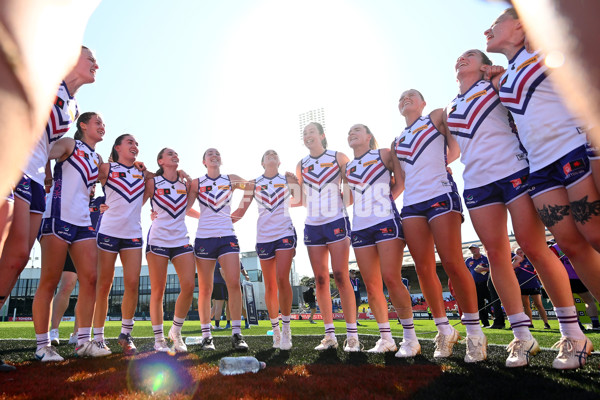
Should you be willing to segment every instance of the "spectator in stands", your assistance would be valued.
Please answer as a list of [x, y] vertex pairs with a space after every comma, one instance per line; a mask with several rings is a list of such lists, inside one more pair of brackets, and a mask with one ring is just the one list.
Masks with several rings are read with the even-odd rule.
[[359, 279], [355, 270], [351, 270], [349, 271], [350, 277], [350, 281], [353, 288], [356, 303], [357, 313], [357, 326], [361, 326], [361, 325], [358, 321], [358, 314], [359, 305], [361, 304], [360, 285], [360, 279]]
[[303, 299], [308, 305], [310, 309], [311, 313], [310, 318], [309, 316], [309, 321], [312, 325], [316, 323], [313, 318], [315, 313], [316, 313], [316, 303], [315, 290], [315, 286], [314, 282], [310, 282], [309, 287], [304, 293], [303, 291]]
[[541, 294], [541, 283], [537, 277], [537, 273], [521, 248], [517, 248], [515, 257], [513, 259], [513, 265], [521, 290], [521, 296], [525, 312], [532, 322], [533, 321], [530, 303], [530, 296], [544, 323], [544, 329], [550, 329], [546, 312], [542, 303]]

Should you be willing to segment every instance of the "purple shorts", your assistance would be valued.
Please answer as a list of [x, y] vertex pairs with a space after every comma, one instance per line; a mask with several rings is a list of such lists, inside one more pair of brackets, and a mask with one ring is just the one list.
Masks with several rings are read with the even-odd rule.
[[80, 241], [92, 239], [96, 239], [96, 232], [93, 226], [79, 226], [73, 225], [55, 218], [44, 218], [41, 225], [40, 232], [40, 236], [53, 235], [61, 239], [70, 244]]
[[344, 217], [323, 225], [305, 225], [304, 234], [304, 242], [306, 246], [325, 246], [328, 244], [340, 241], [350, 236], [351, 231], [350, 226], [350, 222], [348, 217]]
[[437, 217], [452, 212], [456, 212], [462, 214], [462, 205], [458, 193], [454, 192], [450, 192], [426, 201], [403, 207], [401, 213], [402, 219], [413, 218], [417, 217], [426, 218], [428, 222]]
[[464, 190], [463, 196], [466, 207], [470, 210], [475, 209], [494, 204], [508, 204], [520, 197], [527, 194], [529, 189], [528, 181], [529, 179], [529, 168], [525, 168], [507, 177], [483, 186]]
[[391, 219], [367, 228], [356, 231], [352, 231], [351, 239], [353, 248], [375, 246], [377, 243], [394, 239], [399, 239], [404, 240], [404, 237], [401, 220], [398, 218], [393, 218]]
[[160, 256], [165, 257], [171, 260], [181, 255], [193, 252], [193, 248], [189, 243], [183, 246], [173, 247], [168, 247], [158, 246], [147, 244], [146, 249], [146, 253], [151, 253]]
[[14, 196], [18, 197], [29, 204], [31, 213], [36, 213], [43, 214], [45, 210], [45, 202], [46, 194], [43, 186], [36, 182], [26, 175], [25, 174], [14, 189]]
[[137, 249], [141, 249], [143, 245], [143, 241], [142, 238], [125, 239], [117, 238], [98, 233], [97, 242], [97, 246], [102, 250], [113, 253], [118, 253], [122, 250]]
[[217, 260], [220, 256], [231, 253], [239, 253], [240, 251], [237, 236], [233, 235], [232, 236], [228, 236], [216, 238], [195, 238], [194, 253], [196, 257], [202, 259]]
[[294, 235], [281, 238], [271, 242], [263, 243], [257, 243], [255, 248], [258, 256], [261, 260], [271, 259], [275, 257], [276, 251], [281, 250], [295, 249], [296, 247], [297, 238], [295, 234]]

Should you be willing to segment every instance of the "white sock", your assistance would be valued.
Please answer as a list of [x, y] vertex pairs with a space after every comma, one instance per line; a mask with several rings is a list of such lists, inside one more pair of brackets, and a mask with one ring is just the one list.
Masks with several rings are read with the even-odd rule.
[[121, 333], [125, 334], [129, 334], [132, 332], [134, 325], [134, 320], [132, 319], [124, 319], [123, 318], [122, 323]]
[[280, 335], [279, 318], [270, 318], [270, 320], [272, 327], [273, 334], [276, 336]]
[[354, 323], [346, 323], [347, 331], [347, 338], [354, 338], [358, 339], [357, 326], [356, 322]]
[[91, 340], [91, 332], [92, 328], [90, 327], [84, 327], [86, 328], [79, 327], [78, 330], [78, 346], [80, 346], [87, 342]]
[[331, 324], [324, 324], [325, 332], [325, 336], [329, 338], [335, 339], [335, 328], [333, 323], [329, 323]]
[[570, 306], [568, 307], [554, 307], [555, 312], [557, 316], [559, 323], [559, 328], [562, 336], [564, 336], [576, 339], [582, 339], [586, 337], [581, 330], [578, 323], [578, 317], [577, 312], [575, 306]]
[[159, 341], [164, 338], [163, 324], [160, 324], [156, 325], [152, 325], [152, 328], [154, 333], [155, 341]]
[[290, 315], [283, 315], [281, 316], [282, 320], [282, 324], [283, 332], [289, 332], [290, 330]]
[[179, 318], [175, 316], [174, 315], [173, 323], [171, 329], [175, 333], [180, 333], [182, 329], [182, 327], [185, 321], [185, 318]]
[[210, 322], [207, 324], [201, 324], [202, 337], [204, 338], [207, 337], [211, 337], [211, 324]]
[[435, 318], [434, 316], [434, 321], [437, 329], [440, 334], [445, 335], [449, 335], [453, 333], [452, 328], [450, 325], [447, 317]]
[[241, 320], [232, 320], [232, 335], [239, 334], [241, 334]]
[[483, 332], [479, 320], [479, 313], [463, 313], [461, 320], [462, 324], [466, 327], [467, 336], [475, 335], [476, 336], [483, 336]]
[[99, 328], [94, 327], [93, 329], [94, 339], [97, 343], [100, 343], [104, 341], [104, 326]]
[[403, 339], [407, 341], [413, 341], [418, 340], [416, 334], [413, 318], [412, 317], [410, 318], [404, 319], [400, 319], [401, 324], [403, 328]]
[[531, 320], [529, 318], [524, 312], [522, 312], [515, 314], [507, 316], [514, 334], [515, 338], [522, 340], [531, 340], [532, 336], [529, 329], [529, 325], [531, 324]]
[[40, 334], [36, 334], [36, 343], [37, 345], [36, 352], [45, 347], [50, 346], [50, 339], [49, 332], [48, 332]]
[[388, 322], [378, 323], [378, 326], [380, 334], [382, 339], [389, 341], [393, 341], [393, 338], [392, 338], [390, 325], [388, 320]]

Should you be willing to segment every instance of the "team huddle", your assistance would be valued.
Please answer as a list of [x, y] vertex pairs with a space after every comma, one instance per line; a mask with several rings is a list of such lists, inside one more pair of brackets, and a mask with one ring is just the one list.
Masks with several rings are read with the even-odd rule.
[[[42, 247], [42, 272], [32, 308], [37, 344], [35, 357], [43, 362], [64, 360], [51, 344], [49, 329], [51, 300], [59, 282], [67, 252], [73, 260], [79, 280], [76, 355], [96, 358], [112, 354], [103, 335], [117, 254], [123, 263], [124, 293], [121, 306], [122, 328], [118, 341], [127, 355], [137, 351], [132, 337], [144, 243], [141, 222], [142, 205], [150, 199], [153, 215], [145, 246], [151, 285], [150, 313], [157, 351], [188, 351], [180, 332], [192, 303], [196, 272], [198, 277], [198, 308], [202, 331], [201, 350], [216, 349], [211, 333], [211, 298], [215, 265], [218, 260], [227, 286], [232, 327], [231, 345], [236, 351], [249, 349], [241, 333], [242, 296], [239, 281], [239, 246], [233, 224], [242, 219], [254, 199], [259, 209], [256, 248], [264, 278], [266, 303], [273, 330], [273, 348], [292, 349], [290, 322], [293, 295], [289, 279], [297, 238], [288, 209], [303, 205], [307, 212], [303, 236], [315, 278], [316, 292], [326, 334], [315, 350], [338, 348], [331, 303], [329, 259], [342, 304], [347, 332], [344, 351], [361, 352], [357, 328], [356, 301], [348, 275], [349, 250], [352, 245], [381, 337], [369, 353], [395, 352], [398, 358], [414, 357], [422, 352], [413, 323], [412, 300], [400, 274], [405, 246], [413, 257], [421, 288], [438, 330], [433, 357], [450, 357], [460, 337], [446, 316], [441, 282], [436, 273], [435, 250], [452, 283], [466, 331], [466, 362], [481, 362], [487, 358], [487, 340], [481, 328], [475, 283], [463, 260], [461, 233], [463, 205], [448, 164], [460, 157], [464, 165], [464, 200], [476, 231], [488, 254], [492, 279], [515, 335], [507, 350], [506, 367], [523, 367], [541, 349], [529, 329], [532, 322], [524, 311], [519, 284], [513, 270], [507, 224], [509, 212], [517, 242], [535, 268], [553, 304], [561, 332], [554, 369], [582, 368], [593, 345], [580, 329], [567, 274], [561, 262], [546, 245], [545, 226], [549, 229], [590, 293], [600, 299], [600, 158], [586, 137], [585, 130], [554, 89], [543, 54], [526, 48], [525, 34], [514, 9], [503, 12], [485, 33], [488, 52], [506, 55], [508, 69], [495, 66], [481, 50], [469, 50], [460, 55], [454, 65], [460, 93], [445, 107], [424, 115], [425, 97], [413, 88], [401, 93], [398, 108], [407, 125], [390, 147], [379, 148], [374, 135], [365, 124], [353, 124], [346, 135], [353, 157], [328, 149], [325, 131], [319, 123], [311, 122], [303, 129], [303, 142], [310, 153], [298, 162], [295, 172], [279, 172], [280, 158], [274, 150], [266, 150], [260, 161], [265, 173], [252, 181], [221, 172], [221, 157], [217, 148], [206, 149], [201, 160], [207, 174], [194, 179], [180, 168], [176, 150], [164, 147], [157, 156], [158, 169], [154, 174], [138, 159], [138, 142], [131, 133], [117, 137], [106, 163], [94, 148], [105, 136], [105, 124], [99, 112], [79, 112], [74, 95], [81, 86], [94, 82], [98, 67], [92, 51], [83, 46], [79, 62], [61, 84], [46, 130], [14, 190], [12, 221], [1, 255], [0, 307], [7, 298], [37, 237]], [[174, 264], [181, 287], [167, 341], [163, 328], [163, 299], [169, 260]], [[97, 225], [90, 219], [90, 192], [99, 181], [103, 188], [106, 201]], [[397, 346], [391, 334], [383, 281], [403, 328], [403, 339]], [[198, 218], [195, 240], [191, 245], [184, 217]], [[232, 210], [233, 191], [244, 192], [239, 206]], [[74, 122], [78, 128], [73, 138], [63, 136]], [[403, 194], [402, 208], [396, 208], [396, 199]], [[54, 170], [49, 172], [49, 160], [55, 160]], [[346, 206], [353, 206], [351, 222]]]

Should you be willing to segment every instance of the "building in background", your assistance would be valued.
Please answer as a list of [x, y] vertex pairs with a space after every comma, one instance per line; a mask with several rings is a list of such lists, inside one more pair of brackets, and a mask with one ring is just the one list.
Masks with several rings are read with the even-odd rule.
[[302, 137], [304, 127], [311, 122], [316, 122], [322, 125], [325, 130], [326, 130], [325, 116], [325, 112], [324, 108], [319, 108], [307, 111], [303, 113], [299, 114], [299, 128], [300, 136]]

